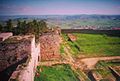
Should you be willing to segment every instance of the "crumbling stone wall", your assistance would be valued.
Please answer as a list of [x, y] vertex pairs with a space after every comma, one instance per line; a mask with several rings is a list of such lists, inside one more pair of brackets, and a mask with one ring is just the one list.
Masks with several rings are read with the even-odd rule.
[[43, 60], [52, 60], [60, 58], [60, 53], [59, 55], [60, 51], [59, 53], [61, 39], [60, 38], [60, 32], [61, 34], [60, 30], [57, 30], [60, 28], [55, 28], [57, 29], [51, 32], [47, 33], [46, 33], [41, 36], [40, 37], [40, 43], [36, 44], [35, 41], [35, 36], [31, 35], [25, 36], [13, 36], [1, 43], [0, 44], [0, 72], [5, 70], [6, 68], [10, 67], [15, 64], [23, 60], [25, 59], [23, 58], [28, 58], [24, 61], [23, 62], [25, 63], [18, 64], [16, 70], [14, 71], [13, 72], [9, 79], [9, 81], [34, 81], [34, 77], [37, 64], [38, 64], [38, 59], [40, 62], [40, 57]]
[[5, 33], [0, 33], [0, 42], [1, 42], [10, 37], [11, 36], [13, 36], [13, 33], [11, 32], [7, 32]]
[[[40, 44], [38, 43], [39, 44], [35, 44], [35, 38], [34, 36], [31, 40], [30, 46], [31, 46], [29, 50], [27, 51], [31, 51], [30, 56], [27, 60], [27, 62], [23, 64], [18, 66], [17, 70], [13, 73], [10, 79], [11, 81], [11, 79], [15, 80], [13, 79], [20, 81], [34, 81], [34, 79], [36, 68], [38, 63], [38, 59], [40, 52]], [[20, 68], [23, 67], [22, 69]]]
[[25, 57], [27, 57], [28, 53], [29, 55], [31, 51], [29, 50], [31, 46], [30, 45], [30, 41], [20, 41], [16, 40], [16, 37], [13, 38], [12, 36], [11, 38], [7, 40], [4, 42], [0, 43], [0, 71], [4, 70], [5, 69], [13, 64], [14, 64], [19, 61], [23, 59]]
[[41, 56], [41, 60], [44, 60], [42, 61], [47, 60], [53, 60], [61, 58], [60, 57], [60, 51], [59, 53], [61, 39], [60, 36], [60, 32], [61, 34], [60, 30], [58, 31], [57, 32], [57, 28], [55, 31], [47, 33], [45, 33], [41, 36], [40, 37], [40, 46]]
[[14, 36], [10, 38], [4, 42], [0, 44], [0, 71], [2, 71], [8, 67], [9, 67], [21, 61], [22, 59], [23, 61], [26, 56], [27, 58], [27, 60], [23, 63], [18, 65], [15, 71], [14, 71], [9, 79], [9, 81], [13, 80], [18, 81], [34, 81], [34, 77], [36, 68], [38, 63], [38, 58], [40, 54], [40, 46], [39, 42], [37, 45], [35, 42], [35, 36], [31, 36], [31, 35], [29, 36]]

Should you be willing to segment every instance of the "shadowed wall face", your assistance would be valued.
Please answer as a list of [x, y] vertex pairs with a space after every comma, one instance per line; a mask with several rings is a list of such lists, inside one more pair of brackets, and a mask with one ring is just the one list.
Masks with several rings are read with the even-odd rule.
[[[1, 72], [0, 76], [0, 80], [2, 79], [4, 81], [8, 81], [10, 77], [10, 80], [28, 81], [34, 81], [34, 77], [36, 69], [38, 62], [38, 58], [40, 54], [40, 44], [35, 44], [35, 37], [33, 36], [13, 36], [1, 43], [0, 44], [0, 72]], [[3, 76], [5, 77], [2, 77]], [[8, 78], [5, 78], [6, 77]]]

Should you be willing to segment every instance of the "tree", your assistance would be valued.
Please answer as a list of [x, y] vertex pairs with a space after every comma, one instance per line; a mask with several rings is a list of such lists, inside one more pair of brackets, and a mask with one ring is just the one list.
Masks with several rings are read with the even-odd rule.
[[17, 20], [17, 28], [15, 32], [17, 33], [15, 34], [22, 34], [22, 22], [19, 20]]
[[17, 20], [17, 27], [13, 29], [16, 29], [12, 32], [14, 32], [14, 34], [19, 35], [24, 35], [26, 31], [26, 21], [21, 22], [20, 20]]
[[22, 27], [22, 22], [19, 20], [17, 20], [17, 27], [20, 28]]
[[12, 20], [10, 18], [6, 23], [6, 31], [8, 32], [12, 32], [13, 27]]
[[43, 20], [42, 19], [39, 23], [39, 30], [42, 34], [43, 33], [48, 31], [48, 28], [46, 22]]
[[39, 33], [39, 23], [35, 20], [33, 20], [33, 24], [35, 35], [39, 35], [40, 31]]
[[25, 34], [26, 25], [27, 25], [26, 21], [23, 21], [22, 24], [22, 33]]
[[0, 23], [0, 32], [2, 32], [3, 31], [3, 27]]
[[26, 34], [35, 34], [33, 26], [34, 26], [33, 23], [34, 22], [30, 22], [28, 23], [27, 23], [25, 31]]

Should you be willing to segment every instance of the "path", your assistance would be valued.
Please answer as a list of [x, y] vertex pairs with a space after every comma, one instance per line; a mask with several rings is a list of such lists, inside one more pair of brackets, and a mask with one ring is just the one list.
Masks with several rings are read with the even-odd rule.
[[109, 60], [120, 59], [120, 56], [110, 56], [106, 57], [99, 57], [87, 58], [80, 59], [76, 62], [82, 62], [88, 67], [86, 68], [92, 69], [98, 61], [103, 60]]

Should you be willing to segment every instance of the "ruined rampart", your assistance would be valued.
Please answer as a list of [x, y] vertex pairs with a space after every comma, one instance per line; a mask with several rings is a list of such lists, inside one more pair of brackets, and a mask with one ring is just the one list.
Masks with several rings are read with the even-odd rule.
[[44, 33], [44, 34], [40, 36], [40, 46], [41, 56], [41, 60], [53, 60], [61, 58], [60, 57], [60, 51], [59, 53], [61, 39], [60, 36], [60, 34], [55, 32], [50, 32], [48, 33]]
[[1, 70], [0, 75], [0, 81], [6, 81], [10, 80], [9, 81], [13, 80], [20, 81], [34, 81], [34, 76], [37, 64], [38, 64], [38, 58], [40, 54], [40, 44], [35, 44], [35, 36], [31, 35], [27, 35], [29, 36], [15, 36], [11, 37], [3, 42], [1, 43], [0, 44], [0, 72]]

